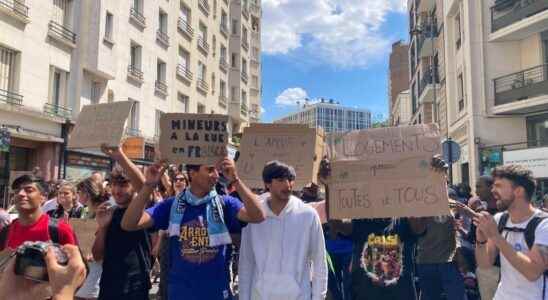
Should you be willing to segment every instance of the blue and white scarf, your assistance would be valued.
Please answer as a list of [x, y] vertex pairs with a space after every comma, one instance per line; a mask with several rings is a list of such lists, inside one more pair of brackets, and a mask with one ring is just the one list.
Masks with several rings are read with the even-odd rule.
[[215, 190], [210, 191], [209, 194], [202, 198], [196, 197], [189, 188], [177, 195], [171, 207], [168, 231], [170, 237], [175, 236], [179, 237], [181, 225], [187, 205], [196, 206], [207, 204], [206, 209], [207, 227], [209, 238], [209, 247], [214, 247], [233, 243], [224, 221], [224, 216], [220, 196], [218, 196]]

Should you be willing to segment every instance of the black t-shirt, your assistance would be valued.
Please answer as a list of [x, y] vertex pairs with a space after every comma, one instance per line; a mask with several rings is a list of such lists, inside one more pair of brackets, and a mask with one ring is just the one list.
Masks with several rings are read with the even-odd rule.
[[126, 209], [124, 208], [117, 208], [113, 213], [112, 221], [108, 229], [105, 240], [105, 245], [103, 265], [103, 270], [100, 283], [100, 292], [99, 299], [123, 299], [122, 297], [130, 295], [148, 295], [148, 291], [151, 287], [149, 273], [151, 267], [150, 244], [148, 233], [144, 230], [132, 231], [133, 232], [124, 231], [121, 227], [121, 222]]
[[352, 276], [352, 296], [354, 300], [380, 299], [387, 300], [416, 300], [416, 294], [413, 281], [413, 261], [416, 239], [409, 226], [407, 219], [363, 219], [361, 220], [353, 220], [352, 240], [354, 245], [353, 249]]

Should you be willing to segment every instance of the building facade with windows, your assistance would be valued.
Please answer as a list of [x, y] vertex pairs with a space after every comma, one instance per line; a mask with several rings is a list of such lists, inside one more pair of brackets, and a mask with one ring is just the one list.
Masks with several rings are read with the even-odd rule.
[[48, 1], [33, 1], [31, 5], [22, 1], [13, 1], [1, 0], [0, 5], [0, 126], [11, 133], [11, 146], [9, 152], [0, 152], [0, 196], [6, 191], [10, 173], [28, 171], [38, 166], [46, 180], [56, 178], [60, 169], [59, 158], [62, 153], [64, 123], [72, 114], [68, 89], [71, 73], [71, 65], [77, 38], [74, 28], [77, 6], [71, 1], [56, 0]]
[[[456, 182], [474, 182], [479, 175], [486, 174], [495, 166], [506, 162], [519, 162], [534, 168], [528, 162], [544, 163], [544, 169], [548, 168], [548, 67], [548, 1], [505, 1], [445, 0], [443, 12], [445, 37], [445, 52], [446, 62], [445, 66], [447, 87], [447, 111], [450, 137], [461, 145], [463, 154], [459, 162], [453, 165], [453, 174]], [[535, 173], [539, 180], [539, 186], [542, 193], [548, 193], [548, 174]], [[519, 155], [520, 159], [511, 159]]]
[[[159, 117], [166, 112], [214, 113], [227, 114], [231, 117], [231, 131], [238, 132], [251, 121], [259, 121], [259, 115], [251, 113], [254, 107], [260, 107], [260, 44], [261, 8], [259, 0], [223, 0], [169, 1], [123, 0], [119, 1], [97, 0], [46, 0], [42, 1], [0, 0], [0, 124], [8, 127], [13, 136], [12, 151], [8, 156], [13, 161], [7, 166], [8, 157], [0, 156], [0, 169], [23, 171], [39, 165], [47, 179], [64, 177], [64, 164], [82, 169], [107, 168], [101, 155], [95, 152], [64, 152], [63, 143], [82, 107], [89, 104], [131, 100], [135, 103], [128, 121], [127, 135], [141, 137], [145, 140], [145, 153], [151, 154], [159, 133]], [[236, 55], [232, 66], [232, 54]], [[238, 91], [231, 95], [231, 89]]]
[[409, 125], [412, 115], [411, 99], [410, 98], [409, 90], [399, 93], [393, 105], [392, 112], [392, 121], [391, 126], [404, 126]]
[[366, 129], [371, 127], [371, 112], [365, 109], [361, 109], [346, 107], [340, 105], [332, 100], [326, 101], [322, 99], [319, 103], [304, 105], [300, 111], [274, 121], [274, 123], [305, 124], [313, 128], [323, 128], [325, 132], [344, 132], [354, 130]]
[[437, 123], [443, 135], [447, 135], [446, 106], [445, 83], [445, 59], [444, 42], [445, 38], [443, 16], [444, 0], [408, 0], [410, 41], [409, 52], [410, 77], [409, 88], [412, 107], [412, 116], [409, 124]]

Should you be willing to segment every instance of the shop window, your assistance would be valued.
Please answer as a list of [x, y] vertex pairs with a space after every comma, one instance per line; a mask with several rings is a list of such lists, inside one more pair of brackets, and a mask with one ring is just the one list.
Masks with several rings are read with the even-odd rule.
[[526, 119], [527, 133], [528, 147], [537, 147], [548, 146], [548, 114], [543, 114], [542, 115], [532, 116]]

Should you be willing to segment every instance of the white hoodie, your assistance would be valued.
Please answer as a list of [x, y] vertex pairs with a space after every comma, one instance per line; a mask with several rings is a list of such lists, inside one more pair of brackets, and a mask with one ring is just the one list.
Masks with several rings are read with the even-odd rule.
[[327, 269], [325, 245], [321, 223], [316, 211], [297, 197], [292, 196], [279, 216], [274, 215], [266, 200], [271, 196], [267, 193], [260, 196], [261, 205], [266, 213], [266, 220], [258, 224], [249, 224], [243, 229], [242, 235], [239, 264], [239, 300], [324, 300], [327, 292]]

